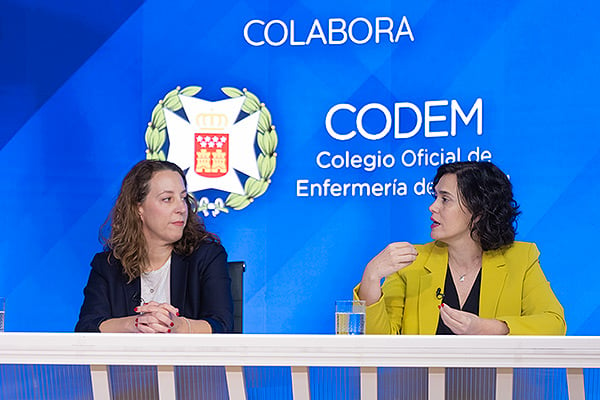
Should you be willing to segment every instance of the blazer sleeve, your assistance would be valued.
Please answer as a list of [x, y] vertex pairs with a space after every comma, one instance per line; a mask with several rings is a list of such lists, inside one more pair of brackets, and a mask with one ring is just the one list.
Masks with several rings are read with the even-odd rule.
[[233, 303], [231, 291], [231, 281], [228, 270], [227, 259], [227, 254], [224, 248], [218, 244], [211, 244], [207, 246], [207, 250], [204, 257], [197, 257], [194, 261], [196, 264], [194, 269], [198, 275], [196, 278], [200, 284], [199, 291], [201, 304], [197, 318], [205, 320], [210, 324], [213, 333], [229, 333], [233, 328]]
[[106, 253], [98, 253], [91, 262], [91, 269], [87, 284], [84, 290], [84, 299], [83, 304], [80, 310], [79, 319], [75, 328], [75, 332], [100, 332], [99, 327], [101, 323], [111, 317], [111, 310], [109, 302], [109, 278], [106, 273], [108, 264], [106, 258]]
[[521, 304], [521, 316], [497, 316], [497, 319], [505, 321], [508, 326], [510, 331], [510, 335], [566, 335], [566, 324], [563, 308], [553, 292], [541, 268], [539, 261], [539, 257], [540, 253], [535, 244], [531, 244], [528, 251], [527, 260], [527, 264], [523, 280]]
[[[394, 273], [386, 278], [382, 286], [382, 295], [379, 300], [366, 308], [366, 315], [365, 330], [366, 334], [400, 334], [401, 332], [404, 315], [406, 284], [405, 280], [398, 273]], [[354, 299], [359, 300], [358, 293], [360, 284], [354, 288]]]

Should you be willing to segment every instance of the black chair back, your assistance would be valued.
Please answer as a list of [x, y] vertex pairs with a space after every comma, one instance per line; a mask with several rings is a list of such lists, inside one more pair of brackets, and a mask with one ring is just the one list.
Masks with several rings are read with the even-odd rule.
[[231, 288], [233, 303], [233, 310], [234, 324], [232, 333], [242, 333], [243, 321], [243, 274], [245, 270], [245, 262], [241, 261], [228, 262], [228, 267], [231, 280]]

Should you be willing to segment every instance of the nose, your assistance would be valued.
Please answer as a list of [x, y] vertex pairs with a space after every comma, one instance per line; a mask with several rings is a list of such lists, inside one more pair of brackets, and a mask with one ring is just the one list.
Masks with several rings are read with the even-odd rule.
[[436, 198], [429, 207], [429, 211], [432, 213], [436, 213], [439, 209], [438, 208], [437, 202], [437, 198]]
[[179, 201], [177, 205], [176, 212], [182, 214], [186, 212], [187, 212], [188, 207], [187, 203], [185, 199], [179, 199]]

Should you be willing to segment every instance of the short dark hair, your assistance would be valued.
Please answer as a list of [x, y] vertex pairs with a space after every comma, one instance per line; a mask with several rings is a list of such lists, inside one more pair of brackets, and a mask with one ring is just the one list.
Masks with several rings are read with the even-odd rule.
[[470, 223], [471, 229], [471, 237], [479, 243], [484, 251], [495, 250], [512, 244], [515, 238], [517, 217], [520, 213], [518, 204], [513, 197], [512, 184], [506, 175], [497, 166], [490, 162], [465, 161], [445, 164], [441, 165], [438, 169], [433, 182], [434, 187], [445, 174], [456, 174], [459, 195], [459, 199], [472, 215]]

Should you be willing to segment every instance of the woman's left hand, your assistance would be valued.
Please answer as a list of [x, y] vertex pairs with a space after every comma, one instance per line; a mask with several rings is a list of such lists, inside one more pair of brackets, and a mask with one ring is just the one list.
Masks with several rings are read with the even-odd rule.
[[458, 335], [505, 335], [509, 333], [508, 326], [502, 321], [494, 319], [487, 319], [481, 318], [474, 314], [452, 308], [446, 304], [442, 303], [440, 310], [440, 315], [445, 325], [453, 332]]

